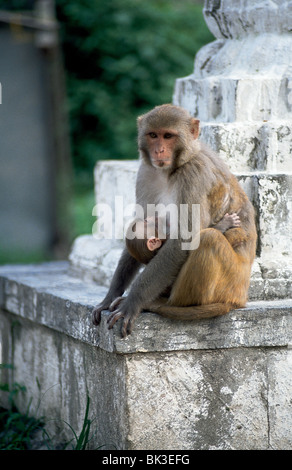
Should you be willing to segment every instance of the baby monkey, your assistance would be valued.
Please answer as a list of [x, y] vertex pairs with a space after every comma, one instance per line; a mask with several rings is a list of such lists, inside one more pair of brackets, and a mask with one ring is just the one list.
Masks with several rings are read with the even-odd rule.
[[[166, 289], [162, 294], [158, 301], [151, 302], [144, 310], [152, 311], [168, 318], [179, 319], [183, 313], [185, 319], [194, 319], [194, 311], [192, 305], [198, 305], [199, 303], [197, 286], [198, 282], [196, 269], [198, 258], [202, 250], [198, 250], [194, 249], [189, 252], [188, 257], [173, 285]], [[168, 219], [149, 217], [144, 220], [137, 218], [130, 224], [126, 233], [126, 246], [131, 256], [141, 263], [148, 264], [167, 240], [169, 237], [170, 230]], [[228, 237], [229, 229], [241, 227], [240, 219], [237, 213], [228, 214], [227, 212], [219, 222], [206, 230], [211, 230], [215, 229], [218, 233], [225, 234], [231, 246], [235, 249], [239, 247], [240, 242], [232, 237]], [[110, 308], [116, 308], [119, 303], [123, 300], [123, 297], [119, 297], [111, 304]], [[201, 318], [202, 313], [197, 306], [198, 310], [198, 318]], [[209, 314], [205, 314], [205, 318], [212, 316], [212, 312]]]
[[[127, 230], [126, 237], [126, 245], [129, 252], [136, 260], [143, 264], [148, 264], [149, 262], [166, 241], [169, 237], [169, 223], [167, 218], [166, 220], [156, 217], [147, 217], [145, 220], [138, 218], [133, 220]], [[240, 227], [240, 219], [237, 213], [229, 214], [227, 213], [217, 224], [211, 227], [218, 230], [222, 233], [225, 233], [228, 229]]]

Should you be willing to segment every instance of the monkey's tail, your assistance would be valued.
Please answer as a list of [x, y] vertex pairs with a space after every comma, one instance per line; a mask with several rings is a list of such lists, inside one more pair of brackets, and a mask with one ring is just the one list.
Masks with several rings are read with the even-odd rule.
[[190, 320], [196, 320], [215, 317], [224, 315], [234, 308], [239, 308], [234, 305], [226, 303], [216, 303], [208, 305], [190, 306], [182, 307], [178, 307], [173, 305], [169, 305], [162, 301], [157, 300], [147, 307], [147, 311], [153, 312], [170, 319], [187, 321]]

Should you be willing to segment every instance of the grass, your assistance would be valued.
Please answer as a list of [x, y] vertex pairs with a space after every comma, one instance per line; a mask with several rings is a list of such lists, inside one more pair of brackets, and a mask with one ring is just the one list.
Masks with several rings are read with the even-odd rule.
[[[42, 418], [38, 419], [30, 415], [30, 411], [31, 399], [29, 402], [25, 413], [20, 413], [16, 405], [15, 400], [16, 396], [26, 393], [26, 387], [17, 383], [13, 383], [11, 387], [6, 383], [0, 383], [0, 391], [8, 393], [9, 408], [7, 409], [0, 407], [0, 450], [28, 450], [31, 446], [32, 440], [37, 431], [43, 428], [44, 424]], [[9, 369], [13, 368], [10, 364], [0, 364], [0, 369]]]
[[[29, 400], [25, 413], [21, 413], [16, 406], [15, 400], [18, 395], [26, 393], [26, 387], [17, 383], [13, 383], [11, 387], [6, 383], [0, 383], [0, 391], [8, 393], [9, 408], [0, 407], [0, 450], [28, 450], [35, 449], [35, 438], [40, 441], [39, 445], [42, 448], [46, 447], [49, 450], [54, 450], [53, 440], [46, 429], [46, 417], [37, 418], [30, 415], [30, 410], [32, 399]], [[87, 450], [90, 442], [94, 436], [92, 432], [92, 425], [94, 421], [89, 418], [90, 399], [88, 395], [82, 429], [79, 435], [67, 421], [62, 422], [70, 428], [73, 434], [73, 438], [61, 446], [61, 450], [69, 449], [72, 450]], [[0, 364], [0, 369], [11, 369], [13, 366], [6, 364]], [[39, 439], [39, 431], [43, 439]]]
[[[87, 397], [87, 401], [85, 415], [84, 417], [82, 429], [79, 436], [78, 435], [69, 423], [66, 423], [70, 428], [74, 436], [73, 440], [71, 442], [75, 440], [75, 445], [73, 445], [73, 450], [86, 450], [88, 446], [89, 441], [91, 440], [90, 433], [92, 421], [88, 418], [89, 412], [90, 399], [88, 395]], [[69, 443], [64, 446], [67, 447], [70, 443], [69, 441]]]
[[26, 414], [22, 414], [15, 408], [8, 410], [0, 407], [0, 450], [27, 450], [31, 448], [33, 439], [37, 431], [43, 428], [43, 422], [40, 420]]

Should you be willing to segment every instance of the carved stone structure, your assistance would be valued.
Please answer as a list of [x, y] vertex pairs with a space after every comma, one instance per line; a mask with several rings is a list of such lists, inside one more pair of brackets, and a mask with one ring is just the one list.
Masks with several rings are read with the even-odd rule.
[[201, 120], [201, 138], [220, 154], [242, 183], [256, 208], [257, 214], [259, 242], [258, 247], [258, 258], [254, 268], [251, 294], [252, 298], [273, 298], [289, 297], [292, 293], [291, 280], [292, 269], [291, 246], [292, 222], [292, 29], [292, 3], [284, 0], [229, 0], [225, 1], [209, 0], [205, 2], [204, 14], [208, 27], [215, 36], [216, 40], [202, 48], [196, 56], [193, 75], [177, 80], [174, 95], [174, 103], [184, 107]]

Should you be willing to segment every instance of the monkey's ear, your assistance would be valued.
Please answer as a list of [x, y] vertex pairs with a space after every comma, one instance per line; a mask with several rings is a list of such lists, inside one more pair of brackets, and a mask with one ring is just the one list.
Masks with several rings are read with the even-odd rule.
[[159, 248], [160, 248], [162, 243], [160, 239], [158, 238], [152, 237], [147, 240], [147, 247], [149, 251], [154, 251]]
[[143, 115], [142, 115], [138, 117], [137, 120], [137, 125], [140, 126], [141, 126], [143, 119]]
[[198, 119], [192, 118], [191, 121], [191, 133], [193, 134], [193, 138], [196, 139], [198, 138], [200, 130], [200, 125], [199, 127], [200, 121]]

